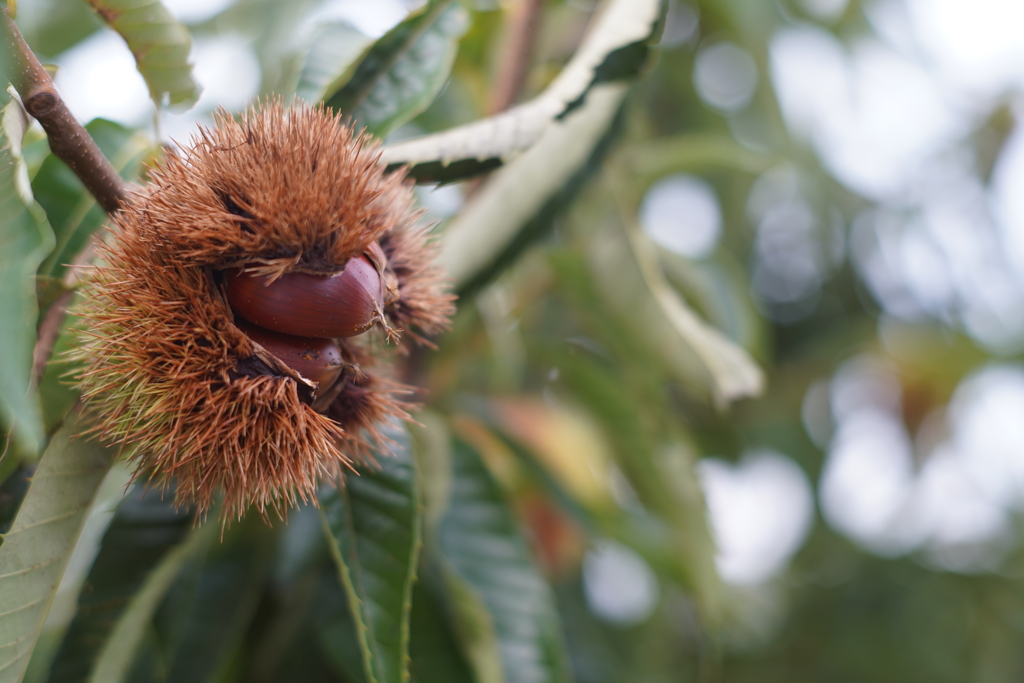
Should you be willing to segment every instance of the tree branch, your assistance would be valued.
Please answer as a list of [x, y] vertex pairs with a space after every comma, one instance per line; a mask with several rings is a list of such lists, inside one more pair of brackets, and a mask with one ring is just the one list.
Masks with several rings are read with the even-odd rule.
[[51, 152], [67, 164], [108, 214], [115, 212], [128, 200], [127, 185], [98, 148], [92, 138], [73, 116], [57, 92], [51, 78], [24, 40], [15, 23], [4, 8], [0, 13], [0, 44], [11, 67], [9, 78], [21, 97], [26, 111], [40, 123], [47, 135]]
[[510, 15], [507, 21], [501, 52], [499, 56], [494, 86], [490, 95], [489, 111], [492, 115], [506, 110], [516, 103], [525, 85], [536, 40], [540, 15], [544, 0], [519, 0], [509, 11]]
[[[518, 100], [525, 85], [537, 36], [540, 16], [544, 0], [519, 0], [508, 12], [494, 82], [488, 98], [487, 113], [492, 116], [511, 108]], [[468, 181], [463, 189], [466, 200], [476, 194], [489, 175], [481, 175]]]

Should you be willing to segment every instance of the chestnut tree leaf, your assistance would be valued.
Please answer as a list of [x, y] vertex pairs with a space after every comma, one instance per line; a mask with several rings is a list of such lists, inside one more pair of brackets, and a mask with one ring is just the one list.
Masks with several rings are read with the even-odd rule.
[[459, 40], [469, 26], [469, 14], [465, 7], [450, 0], [431, 1], [393, 28], [374, 44], [355, 68], [345, 84], [325, 100], [329, 106], [352, 117], [356, 128], [365, 126], [370, 133], [382, 138], [397, 127], [413, 118], [428, 107], [447, 81], [455, 58]]
[[414, 462], [407, 433], [403, 430], [388, 433], [395, 443], [394, 455], [378, 457], [379, 468], [365, 467], [359, 475], [347, 477], [344, 487], [326, 487], [319, 497], [325, 533], [347, 597], [362, 655], [365, 677], [368, 683], [398, 683], [407, 679], [409, 662], [409, 625], [412, 590], [421, 543], [423, 513]]
[[350, 78], [361, 57], [365, 55], [368, 47], [375, 41], [351, 25], [342, 21], [319, 23], [313, 30], [309, 39], [306, 53], [295, 89], [296, 95], [310, 102], [318, 102], [338, 90], [340, 86]]
[[145, 626], [151, 620], [161, 601], [184, 565], [196, 555], [203, 547], [215, 539], [216, 526], [208, 525], [200, 529], [193, 529], [187, 539], [169, 551], [153, 569], [125, 608], [99, 653], [89, 680], [96, 683], [116, 683], [126, 679], [145, 632]]
[[627, 90], [626, 84], [612, 83], [596, 87], [589, 94], [586, 104], [546, 129], [536, 145], [509, 164], [497, 171], [447, 227], [443, 234], [440, 261], [460, 289], [477, 284], [514, 242], [527, 224], [553, 200], [558, 198], [564, 187], [582, 170], [586, 171], [594, 164], [588, 162], [616, 116]]
[[21, 151], [22, 140], [28, 124], [27, 115], [17, 100], [11, 98], [7, 90], [0, 90], [0, 105], [3, 113], [0, 128], [0, 293], [0, 377], [0, 416], [23, 451], [35, 453], [43, 443], [44, 439], [39, 401], [31, 381], [32, 353], [35, 341], [35, 324], [38, 311], [35, 284], [36, 269], [53, 247], [54, 238], [44, 211], [33, 198], [27, 170]]
[[542, 141], [549, 129], [585, 103], [592, 88], [603, 83], [620, 82], [637, 76], [646, 64], [650, 42], [656, 39], [664, 10], [664, 0], [610, 0], [595, 14], [596, 20], [580, 48], [555, 80], [536, 98], [491, 117], [441, 132], [393, 144], [384, 149], [382, 159], [392, 167], [409, 165], [411, 176], [422, 182], [451, 182], [497, 168]]
[[[486, 645], [486, 632], [491, 627], [497, 641], [503, 680], [509, 683], [552, 683], [572, 680], [552, 590], [535, 565], [527, 544], [518, 532], [515, 521], [503, 499], [500, 490], [476, 452], [464, 442], [456, 439], [452, 451], [453, 481], [448, 508], [437, 529], [440, 553], [453, 575], [445, 582], [455, 601], [470, 605], [477, 600], [485, 607], [487, 619], [476, 619], [476, 623], [466, 623], [467, 614], [480, 614], [479, 608], [452, 610], [459, 621], [456, 633], [476, 635], [469, 641], [463, 640], [464, 654], [473, 665], [479, 678], [482, 673], [480, 645]], [[484, 681], [496, 680], [496, 673], [485, 674]]]
[[103, 20], [125, 40], [135, 59], [137, 67], [147, 83], [150, 95], [158, 107], [167, 103], [187, 108], [197, 101], [202, 89], [194, 78], [189, 58], [192, 45], [191, 35], [185, 25], [177, 21], [168, 9], [157, 0], [86, 0]]
[[696, 458], [676, 424], [660, 424], [650, 416], [665, 413], [657, 390], [652, 390], [649, 381], [638, 380], [638, 372], [621, 361], [613, 364], [583, 353], [563, 353], [551, 359], [559, 364], [560, 377], [575, 398], [600, 424], [620, 470], [643, 506], [644, 514], [607, 518], [602, 521], [602, 530], [630, 546], [692, 594], [703, 616], [711, 623], [718, 623], [723, 613], [721, 581], [714, 564], [715, 550], [707, 522], [707, 509], [693, 466]]
[[[452, 607], [450, 603], [441, 604], [440, 597], [430, 586], [431, 582], [420, 579], [414, 585], [411, 603], [409, 648], [410, 662], [409, 679], [414, 683], [490, 683], [488, 679], [473, 676], [459, 649], [456, 637], [449, 624], [447, 614]], [[366, 679], [356, 628], [344, 590], [333, 575], [326, 581], [321, 581], [316, 590], [317, 601], [311, 610], [318, 644], [337, 672], [349, 683], [365, 683]]]
[[727, 252], [721, 251], [701, 260], [689, 259], [660, 246], [656, 246], [658, 260], [670, 285], [705, 318], [743, 348], [755, 350], [764, 346], [766, 326], [758, 314], [751, 300], [749, 281], [741, 264]]
[[[596, 285], [613, 310], [643, 331], [642, 338], [651, 352], [680, 380], [701, 390], [706, 387], [719, 406], [741, 398], [758, 395], [764, 387], [764, 373], [745, 350], [698, 316], [669, 284], [658, 262], [655, 246], [631, 217], [628, 222], [606, 226], [589, 242], [589, 258]], [[600, 276], [608, 271], [618, 274], [614, 279]]]
[[441, 558], [439, 562], [447, 608], [454, 623], [454, 630], [462, 655], [470, 668], [477, 683], [504, 683], [506, 679], [501, 649], [493, 617], [479, 592]]
[[[663, 363], [652, 357], [645, 335], [647, 327], [637, 323], [637, 316], [626, 318], [611, 312], [595, 280], [609, 274], [594, 271], [579, 250], [566, 247], [549, 252], [549, 261], [557, 279], [557, 288], [580, 321], [584, 344], [540, 343], [534, 348], [547, 367], [558, 367], [560, 388], [592, 416], [618, 467], [641, 504], [618, 513], [605, 508], [587, 509], [573, 502], [569, 493], [558, 493], [556, 480], [548, 476], [544, 482], [556, 492], [555, 497], [586, 526], [624, 543], [644, 557], [659, 572], [690, 592], [702, 616], [711, 624], [719, 623], [724, 610], [722, 585], [714, 564], [715, 551], [707, 523], [707, 510], [693, 467], [697, 454], [682, 423], [675, 417], [665, 385], [667, 372]], [[574, 207], [564, 224], [572, 242], [582, 232], [592, 241], [595, 226], [616, 220], [607, 200], [607, 188], [595, 183]]]
[[[149, 620], [138, 618], [144, 624], [136, 638], [140, 641], [127, 680], [159, 680], [171, 683], [190, 683], [213, 680], [241, 643], [250, 627], [269, 577], [276, 544], [276, 529], [270, 527], [257, 515], [252, 515], [224, 530], [222, 539], [218, 542], [219, 526], [212, 525], [211, 541], [202, 552], [186, 559], [184, 566]], [[100, 665], [122, 671], [126, 663], [106, 660], [109, 650]], [[97, 668], [91, 678], [98, 683], [101, 679]], [[117, 643], [110, 646], [116, 648], [127, 644]]]
[[79, 43], [102, 28], [102, 23], [85, 2], [60, 2], [45, 5], [45, 21], [29, 21], [19, 22], [19, 27], [26, 41], [44, 62], [56, 56]]
[[459, 650], [455, 634], [451, 632], [446, 615], [446, 606], [424, 581], [415, 584], [412, 602], [410, 632], [411, 679], [416, 683], [487, 683], [486, 679], [473, 676], [471, 670]]
[[91, 672], [94, 680], [113, 683], [122, 679], [144, 631], [144, 627], [187, 558], [196, 551], [196, 539], [205, 540], [215, 525], [205, 525], [200, 533], [193, 529], [193, 512], [174, 508], [173, 497], [158, 489], [145, 490], [137, 485], [122, 500], [102, 539], [98, 552], [81, 589], [77, 609], [51, 665], [49, 679], [51, 683], [88, 680]]
[[322, 576], [316, 591], [317, 600], [311, 608], [312, 621], [319, 646], [332, 666], [347, 683], [367, 683], [364, 660], [359, 633], [346, 592], [334, 571]]
[[18, 683], [22, 678], [63, 574], [84, 524], [87, 512], [113, 460], [115, 449], [104, 448], [93, 440], [77, 435], [86, 427], [79, 418], [73, 418], [58, 432], [43, 455], [18, 514], [0, 549], [0, 683]]

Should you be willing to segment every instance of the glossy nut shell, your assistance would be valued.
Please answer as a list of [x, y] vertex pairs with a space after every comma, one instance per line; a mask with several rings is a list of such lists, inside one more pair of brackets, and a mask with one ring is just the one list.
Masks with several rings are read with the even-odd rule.
[[318, 389], [323, 390], [332, 385], [339, 378], [344, 366], [341, 350], [335, 342], [329, 339], [293, 336], [264, 329], [236, 317], [235, 323], [247, 336], [301, 376], [318, 384]]
[[342, 272], [331, 275], [315, 275], [303, 273], [289, 273], [268, 284], [269, 277], [237, 271], [225, 273], [225, 285], [228, 300], [235, 314], [262, 328], [296, 336], [330, 338], [354, 336], [366, 331], [376, 323], [383, 307], [385, 294], [383, 282], [375, 265], [365, 255], [351, 258]]

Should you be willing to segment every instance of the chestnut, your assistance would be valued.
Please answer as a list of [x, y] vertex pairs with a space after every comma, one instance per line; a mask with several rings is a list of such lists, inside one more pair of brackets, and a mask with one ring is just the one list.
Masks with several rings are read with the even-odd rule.
[[385, 301], [385, 285], [378, 268], [365, 254], [350, 258], [341, 272], [325, 275], [296, 272], [285, 274], [271, 282], [267, 276], [238, 271], [225, 273], [224, 282], [228, 301], [236, 315], [265, 329], [302, 337], [334, 338], [355, 336], [371, 328], [377, 322], [383, 322], [383, 308]]
[[234, 324], [255, 342], [301, 376], [316, 383], [320, 392], [326, 390], [338, 379], [345, 365], [340, 348], [335, 342], [329, 339], [294, 336], [264, 329], [236, 317]]

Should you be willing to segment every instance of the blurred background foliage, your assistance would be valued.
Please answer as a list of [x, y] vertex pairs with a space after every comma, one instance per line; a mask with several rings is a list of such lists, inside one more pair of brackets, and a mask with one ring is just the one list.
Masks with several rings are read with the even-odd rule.
[[[459, 314], [435, 350], [401, 360], [403, 379], [422, 387], [423, 409], [395, 461], [321, 501], [324, 516], [307, 507], [268, 527], [253, 514], [218, 537], [154, 495], [122, 490], [128, 475], [116, 465], [99, 489], [29, 666], [28, 681], [340, 681], [444, 681], [1011, 681], [1024, 677], [1024, 563], [1021, 516], [1024, 488], [1024, 138], [1018, 130], [1024, 74], [1021, 10], [1015, 2], [948, 0], [670, 0], [654, 46], [618, 101], [613, 97], [575, 164], [531, 196], [514, 160], [489, 181], [420, 186], [420, 196], [459, 282]], [[489, 114], [506, 28], [527, 1], [412, 4], [337, 0], [165, 1], [176, 40], [191, 33], [194, 70], [165, 83], [141, 78], [123, 40], [79, 0], [20, 0], [17, 23], [40, 58], [58, 64], [57, 87], [120, 172], [134, 181], [161, 152], [155, 141], [182, 140], [219, 105], [237, 112], [256, 94], [325, 99], [395, 143], [472, 122]], [[32, 128], [22, 153], [34, 196], [56, 236], [35, 277], [40, 311], [62, 293], [62, 271], [102, 222], [102, 212]], [[544, 92], [574, 55], [597, 8], [590, 0], [543, 1], [521, 102]], [[41, 449], [12, 438], [0, 466], [0, 521], [11, 524]], [[52, 436], [76, 399], [55, 359], [38, 383], [43, 430]], [[533, 206], [527, 220], [507, 219], [507, 204]], [[580, 117], [604, 102], [595, 88]], [[557, 149], [531, 168], [556, 167]], [[410, 34], [417, 50], [393, 51]], [[512, 222], [507, 239], [487, 234]], [[150, 94], [167, 107], [154, 117]]]

